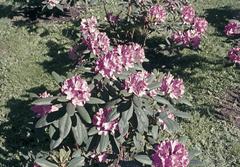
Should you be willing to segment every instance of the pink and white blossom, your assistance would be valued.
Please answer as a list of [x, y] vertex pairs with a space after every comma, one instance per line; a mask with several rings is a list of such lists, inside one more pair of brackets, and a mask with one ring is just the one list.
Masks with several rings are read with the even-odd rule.
[[178, 31], [179, 32], [174, 32], [172, 35], [172, 39], [175, 44], [180, 45], [187, 47], [193, 46], [191, 47], [196, 48], [198, 48], [200, 44], [201, 40], [201, 34], [194, 30], [188, 30], [184, 32]]
[[110, 114], [114, 111], [110, 108], [100, 108], [97, 113], [93, 116], [93, 123], [96, 127], [98, 131], [98, 134], [101, 135], [106, 135], [110, 133], [113, 134], [115, 134], [116, 130], [118, 130], [118, 121], [117, 119], [111, 120], [109, 120], [109, 118]]
[[166, 20], [167, 16], [166, 10], [165, 10], [163, 6], [159, 5], [155, 5], [151, 7], [150, 8], [147, 13], [147, 21], [150, 22], [154, 22], [155, 24], [164, 22]]
[[[31, 108], [31, 110], [37, 115], [35, 116], [39, 118], [44, 116], [48, 114], [59, 110], [59, 106], [58, 105], [46, 104], [44, 105], [33, 105]], [[41, 98], [53, 97], [51, 96], [53, 95], [51, 95], [46, 91], [42, 93], [38, 96]]]
[[101, 73], [100, 74], [104, 77], [105, 77], [109, 79], [111, 78], [115, 79], [115, 75], [113, 74], [120, 74], [122, 72], [123, 68], [122, 63], [122, 59], [120, 55], [118, 54], [116, 49], [113, 49], [113, 51], [109, 51], [106, 55], [104, 55], [97, 60], [96, 63], [95, 72]]
[[201, 34], [205, 32], [207, 30], [208, 24], [207, 20], [203, 18], [197, 17], [196, 18], [195, 16], [193, 25], [196, 31]]
[[143, 71], [144, 72], [139, 72], [130, 74], [128, 78], [125, 81], [125, 88], [129, 93], [133, 93], [138, 96], [140, 97], [147, 94], [148, 88], [147, 77], [148, 79], [149, 75], [147, 72]]
[[118, 53], [121, 57], [122, 59], [122, 63], [125, 69], [131, 68], [137, 63], [142, 63], [144, 61], [145, 57], [144, 49], [138, 44], [134, 43], [127, 45], [118, 45], [117, 48]]
[[182, 97], [185, 91], [185, 87], [183, 83], [183, 80], [181, 79], [174, 79], [174, 76], [172, 74], [168, 73], [168, 74], [164, 76], [161, 82], [160, 87], [160, 91], [165, 95], [169, 95], [170, 97], [170, 98], [174, 99], [178, 99]]
[[54, 7], [60, 3], [60, 0], [47, 0], [47, 3], [52, 7]]
[[237, 64], [240, 64], [240, 47], [234, 47], [236, 48], [232, 48], [228, 53], [228, 58], [233, 62]]
[[195, 17], [195, 12], [194, 8], [190, 5], [186, 5], [188, 6], [184, 6], [181, 10], [181, 16], [184, 23], [190, 23], [190, 25], [193, 21]]
[[225, 30], [224, 31], [227, 36], [229, 36], [240, 35], [240, 23], [237, 23], [236, 21], [232, 21], [230, 22], [225, 26]]
[[103, 152], [104, 153], [96, 154], [96, 153], [91, 155], [91, 158], [95, 159], [96, 161], [102, 163], [102, 162], [106, 162], [108, 154], [107, 156], [107, 153]]
[[181, 143], [175, 140], [167, 140], [163, 141], [158, 145], [155, 147], [155, 151], [152, 157], [154, 167], [187, 167], [189, 164], [189, 154], [187, 149], [184, 144]]
[[81, 76], [73, 76], [72, 78], [65, 80], [61, 88], [61, 92], [67, 96], [65, 97], [69, 100], [71, 100], [72, 104], [80, 106], [83, 106], [88, 100], [89, 102], [90, 95], [91, 97], [90, 91], [90, 87], [89, 89], [87, 82], [83, 79], [79, 77]]

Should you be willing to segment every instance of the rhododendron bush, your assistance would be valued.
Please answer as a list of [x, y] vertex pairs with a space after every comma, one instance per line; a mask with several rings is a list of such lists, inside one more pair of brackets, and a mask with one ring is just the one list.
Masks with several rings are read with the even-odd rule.
[[[71, 161], [64, 164], [70, 166], [79, 166], [92, 165], [96, 163], [102, 163], [109, 166], [117, 166], [123, 161], [129, 161], [134, 160], [146, 165], [152, 165], [158, 167], [182, 167], [189, 166], [193, 156], [183, 141], [177, 138], [173, 133], [179, 130], [178, 119], [183, 119], [190, 118], [189, 113], [179, 110], [177, 106], [182, 104], [191, 106], [184, 96], [185, 90], [184, 81], [180, 78], [169, 73], [163, 73], [157, 70], [149, 71], [143, 68], [143, 63], [148, 63], [147, 55], [145, 55], [144, 43], [137, 43], [133, 40], [127, 41], [118, 39], [114, 40], [110, 39], [107, 34], [99, 29], [97, 18], [93, 16], [89, 18], [82, 19], [80, 27], [81, 36], [80, 43], [76, 44], [69, 52], [70, 58], [78, 62], [77, 73], [73, 74], [69, 73], [67, 77], [58, 74], [54, 72], [52, 73], [59, 85], [58, 92], [52, 93], [44, 92], [38, 95], [33, 94], [34, 100], [32, 104], [32, 109], [38, 119], [36, 123], [36, 128], [44, 128], [49, 135], [50, 141], [50, 149], [55, 149], [65, 144], [64, 141], [69, 140], [73, 142], [71, 151], [76, 151]], [[168, 23], [165, 24], [170, 17], [169, 15], [176, 15], [182, 23], [182, 27], [189, 27], [186, 31], [179, 29], [172, 29], [173, 41], [181, 45], [195, 47], [199, 46], [199, 41], [206, 29], [207, 24], [205, 20], [196, 16], [193, 7], [188, 4], [181, 6], [181, 10], [177, 10], [182, 3], [172, 3], [168, 1], [163, 4], [153, 4], [148, 1], [137, 1], [133, 3], [144, 17], [144, 27], [149, 30], [156, 26], [165, 27]], [[119, 17], [113, 15], [108, 13], [107, 17], [112, 26], [117, 26]], [[45, 166], [49, 163], [54, 167], [54, 163], [42, 158], [36, 158], [36, 165]], [[132, 3], [131, 1], [128, 8], [132, 8]], [[134, 19], [131, 14], [128, 19]]]

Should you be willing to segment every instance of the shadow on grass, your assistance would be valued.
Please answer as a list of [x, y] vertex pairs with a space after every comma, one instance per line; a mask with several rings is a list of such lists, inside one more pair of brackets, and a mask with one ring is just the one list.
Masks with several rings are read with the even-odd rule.
[[74, 68], [74, 66], [71, 60], [69, 59], [68, 54], [64, 45], [65, 44], [60, 44], [57, 42], [53, 41], [49, 41], [48, 40], [47, 45], [49, 49], [47, 56], [51, 57], [51, 60], [47, 60], [39, 64], [43, 66], [46, 71], [46, 72], [51, 73], [54, 71], [60, 74], [66, 74], [67, 71]]
[[233, 9], [233, 8], [229, 6], [225, 6], [225, 7], [209, 9], [205, 9], [207, 10], [205, 12], [207, 21], [213, 26], [214, 26], [220, 35], [224, 35], [224, 28], [226, 24], [227, 24], [229, 20], [234, 19], [240, 19], [240, 9]]
[[[7, 150], [0, 150], [2, 156], [0, 158], [0, 164], [2, 165], [19, 167], [20, 166], [27, 166], [25, 165], [33, 160], [28, 156], [31, 150], [31, 155], [35, 155], [41, 151], [49, 150], [48, 145], [45, 144], [49, 142], [48, 136], [43, 134], [45, 134], [43, 129], [35, 129], [34, 126], [36, 119], [30, 109], [31, 99], [30, 101], [27, 94], [17, 98], [12, 98], [8, 100], [5, 107], [10, 109], [10, 111], [7, 118], [8, 120], [0, 125], [0, 135], [4, 137], [5, 141], [4, 146]], [[34, 92], [38, 93], [42, 92], [47, 89], [43, 86], [32, 88], [26, 92]]]

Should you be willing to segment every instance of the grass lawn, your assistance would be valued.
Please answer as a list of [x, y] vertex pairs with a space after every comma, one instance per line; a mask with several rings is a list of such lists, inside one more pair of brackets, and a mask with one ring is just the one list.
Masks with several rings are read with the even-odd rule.
[[[0, 166], [23, 166], [23, 158], [29, 150], [36, 154], [41, 150], [48, 150], [48, 142], [43, 136], [39, 136], [39, 131], [33, 129], [33, 124], [34, 118], [32, 113], [29, 108], [29, 101], [27, 96], [29, 92], [40, 92], [46, 89], [54, 90], [55, 83], [51, 77], [51, 72], [54, 71], [63, 74], [72, 69], [71, 64], [67, 57], [67, 47], [72, 45], [76, 36], [75, 32], [79, 28], [71, 23], [63, 23], [59, 24], [50, 22], [43, 22], [36, 24], [30, 24], [19, 21], [18, 18], [11, 20], [12, 11], [14, 8], [10, 3], [0, 0]], [[216, 114], [219, 102], [227, 90], [236, 86], [240, 86], [240, 69], [233, 66], [225, 67], [223, 62], [228, 50], [231, 48], [231, 43], [226, 42], [226, 38], [223, 34], [223, 29], [228, 20], [240, 15], [240, 1], [234, 0], [196, 0], [193, 2], [199, 14], [205, 17], [209, 23], [208, 33], [202, 43], [201, 51], [196, 51], [184, 50], [182, 58], [172, 61], [171, 65], [167, 65], [166, 69], [183, 78], [186, 84], [187, 92], [187, 98], [193, 103], [193, 107], [189, 108], [185, 108], [185, 110], [192, 113], [192, 119], [181, 122], [182, 131], [178, 134], [187, 136], [188, 146], [197, 148], [203, 152], [199, 157], [204, 163], [206, 167], [240, 167], [240, 129], [236, 127], [229, 122], [219, 119]], [[94, 14], [101, 14], [100, 9]], [[162, 65], [166, 65], [163, 60]]]

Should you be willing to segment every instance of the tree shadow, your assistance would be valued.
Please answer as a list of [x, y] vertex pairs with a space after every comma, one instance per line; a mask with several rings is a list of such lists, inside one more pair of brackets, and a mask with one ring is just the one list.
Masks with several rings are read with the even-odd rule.
[[49, 41], [48, 40], [47, 45], [49, 49], [49, 50], [47, 54], [50, 58], [51, 56], [51, 60], [45, 60], [45, 61], [40, 63], [46, 71], [46, 72], [51, 73], [54, 71], [60, 74], [66, 74], [69, 70], [74, 68], [74, 65], [70, 59], [69, 60], [68, 54], [66, 50], [68, 49], [66, 47], [65, 49], [65, 44], [60, 44], [57, 42], [53, 41]]
[[[39, 152], [49, 150], [48, 145], [46, 145], [46, 142], [49, 142], [48, 136], [46, 134], [43, 129], [35, 129], [34, 126], [36, 119], [33, 114], [30, 110], [31, 99], [30, 99], [28, 94], [25, 94], [18, 98], [12, 98], [8, 100], [5, 107], [11, 109], [7, 117], [7, 121], [0, 124], [0, 135], [4, 137], [5, 141], [4, 145], [5, 149], [0, 149], [1, 154], [0, 161], [1, 165], [20, 167], [18, 166], [24, 166], [28, 162], [33, 160], [29, 156], [29, 152], [31, 149], [31, 154], [35, 155]], [[47, 89], [43, 86], [32, 88], [26, 92], [34, 92], [38, 93], [42, 92]]]
[[206, 9], [205, 14], [206, 14], [206, 18], [209, 23], [216, 28], [218, 36], [219, 35], [224, 35], [224, 28], [226, 24], [227, 24], [229, 20], [234, 19], [240, 19], [240, 9], [234, 9], [230, 6], [225, 6], [223, 7], [216, 8], [210, 9]]

